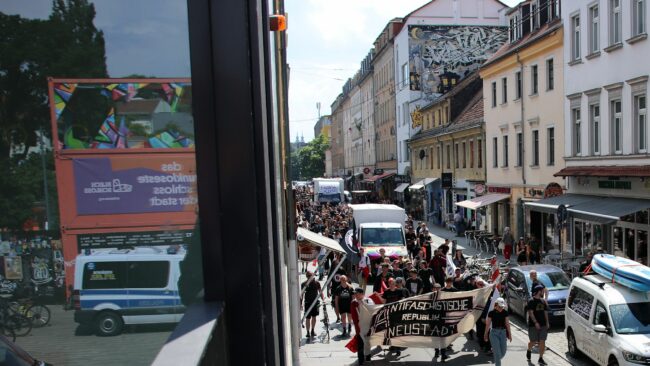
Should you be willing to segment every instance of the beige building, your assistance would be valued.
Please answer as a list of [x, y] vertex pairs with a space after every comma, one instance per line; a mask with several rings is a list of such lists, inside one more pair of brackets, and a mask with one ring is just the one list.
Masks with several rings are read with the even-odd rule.
[[[548, 1], [542, 9], [535, 10], [537, 1], [525, 1], [507, 13], [510, 19], [509, 42], [481, 67], [480, 74], [483, 80], [484, 110], [486, 126], [487, 182], [486, 197], [477, 200], [481, 207], [487, 206], [486, 229], [501, 234], [506, 226], [510, 226], [516, 236], [533, 235], [548, 248], [557, 244], [555, 213], [525, 212], [524, 203], [563, 193], [565, 182], [553, 176], [564, 167], [564, 88], [562, 68], [564, 64], [563, 27], [555, 2]], [[536, 16], [527, 16], [532, 12]]]

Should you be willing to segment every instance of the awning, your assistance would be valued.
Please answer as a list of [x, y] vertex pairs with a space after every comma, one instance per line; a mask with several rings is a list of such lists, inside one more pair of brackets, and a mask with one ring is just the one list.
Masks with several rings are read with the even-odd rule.
[[409, 186], [409, 183], [403, 183], [399, 185], [394, 191], [399, 193], [403, 193], [405, 189]]
[[387, 172], [389, 173], [384, 173], [379, 175], [375, 175], [364, 180], [364, 182], [375, 182], [382, 179], [395, 175], [397, 173], [393, 173]]
[[297, 236], [300, 237], [314, 245], [321, 246], [339, 253], [346, 253], [344, 249], [340, 245], [337, 241], [313, 232], [304, 228], [297, 228]]
[[418, 190], [423, 188], [427, 185], [432, 183], [436, 181], [441, 178], [425, 178], [408, 187], [411, 190]]
[[643, 165], [641, 166], [579, 166], [567, 167], [554, 174], [554, 176], [584, 176], [607, 177], [650, 177], [650, 165]]
[[503, 200], [510, 198], [510, 194], [487, 194], [489, 195], [484, 195], [467, 200], [456, 203], [456, 205], [474, 210], [487, 205]]
[[556, 213], [557, 209], [560, 204], [564, 204], [567, 208], [573, 206], [593, 200], [593, 196], [576, 194], [566, 194], [557, 196], [544, 199], [532, 202], [525, 202], [525, 206], [530, 208], [535, 211], [547, 213]]
[[608, 197], [588, 195], [572, 194], [563, 195], [525, 204], [527, 206], [536, 211], [551, 213], [555, 213], [560, 204], [567, 206], [567, 210], [572, 217], [600, 223], [608, 223], [617, 221], [627, 215], [650, 208], [650, 200], [644, 199], [639, 199], [615, 197]]

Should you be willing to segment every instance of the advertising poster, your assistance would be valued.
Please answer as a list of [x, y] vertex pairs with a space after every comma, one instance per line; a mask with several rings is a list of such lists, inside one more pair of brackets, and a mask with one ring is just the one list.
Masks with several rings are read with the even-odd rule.
[[472, 329], [480, 316], [491, 293], [493, 286], [489, 286], [484, 288], [471, 291], [453, 292], [435, 292], [407, 298], [394, 303], [383, 305], [369, 305], [362, 303], [360, 307], [360, 323], [362, 334], [366, 334], [371, 346], [384, 345], [407, 347], [432, 348], [444, 348], [451, 344], [456, 338]]
[[4, 256], [4, 268], [5, 278], [9, 280], [22, 280], [23, 278], [22, 264], [22, 260], [20, 256], [12, 257]]
[[193, 230], [176, 230], [172, 231], [121, 232], [101, 233], [95, 233], [81, 234], [77, 236], [79, 250], [86, 249], [120, 248], [122, 247], [155, 246], [186, 245], [191, 243]]
[[78, 215], [126, 214], [141, 213], [194, 211], [197, 204], [195, 156], [176, 156], [170, 157], [145, 157], [137, 158], [118, 156], [110, 156], [99, 158], [73, 158], [75, 190]]

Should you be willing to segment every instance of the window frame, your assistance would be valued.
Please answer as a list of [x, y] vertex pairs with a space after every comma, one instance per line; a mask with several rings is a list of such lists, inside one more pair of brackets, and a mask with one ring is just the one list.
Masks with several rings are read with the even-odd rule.
[[[644, 93], [641, 93], [633, 95], [634, 122], [635, 130], [637, 137], [635, 146], [638, 153], [648, 153], [648, 114], [647, 95]], [[644, 108], [640, 108], [640, 102], [642, 98], [644, 103]], [[643, 119], [643, 128], [641, 128], [641, 119]]]
[[553, 126], [548, 126], [547, 129], [547, 166], [554, 166], [555, 164], [555, 127]]
[[539, 68], [537, 64], [533, 64], [532, 66], [531, 64], [531, 94], [529, 95], [533, 96], [538, 95], [539, 89]]
[[474, 168], [474, 164], [475, 146], [474, 141], [475, 140], [471, 139], [469, 141], [469, 159], [470, 163], [469, 165], [470, 169], [473, 169]]
[[496, 81], [492, 81], [491, 86], [491, 92], [492, 90], [491, 99], [491, 104], [492, 108], [495, 108], [497, 105], [497, 88]]
[[460, 168], [459, 149], [459, 144], [457, 141], [454, 146], [454, 165], [456, 169], [458, 169]]
[[523, 133], [521, 132], [517, 132], [516, 134], [517, 152], [516, 159], [517, 157], [516, 163], [516, 167], [522, 167], [523, 165]]
[[571, 16], [571, 48], [571, 61], [577, 61], [581, 59], [581, 23], [580, 14], [578, 13]]
[[516, 73], [515, 71], [515, 78], [516, 88], [515, 101], [521, 99], [522, 97], [522, 91], [523, 87], [522, 80], [522, 73], [521, 71], [517, 71]]
[[[632, 31], [631, 33], [632, 37], [639, 36], [647, 33], [647, 0], [632, 0], [632, 9], [631, 13], [632, 19]], [[641, 22], [639, 22], [639, 17], [641, 17]], [[642, 27], [639, 30], [639, 25]], [[639, 7], [641, 8], [639, 11]]]
[[466, 169], [467, 165], [467, 144], [465, 140], [462, 143], [462, 168], [465, 169]]
[[582, 144], [581, 137], [582, 139], [581, 122], [581, 107], [575, 107], [571, 109], [571, 120], [573, 135], [573, 155], [578, 157], [582, 155]]
[[477, 168], [482, 168], [483, 166], [483, 140], [481, 139], [477, 139]]
[[554, 70], [554, 58], [550, 58], [546, 59], [546, 91], [550, 91], [554, 90], [555, 83]]
[[[610, 46], [618, 44], [622, 42], [622, 0], [609, 0], [609, 27], [608, 31], [609, 35], [609, 42]], [[619, 6], [613, 6], [616, 2]]]
[[[613, 155], [621, 155], [623, 151], [623, 141], [622, 136], [623, 128], [622, 99], [620, 98], [610, 99], [610, 123], [611, 145], [611, 151]], [[619, 108], [619, 112], [616, 111], [616, 106], [620, 107]]]
[[498, 168], [498, 137], [493, 137], [493, 168]]
[[507, 95], [507, 77], [502, 77], [501, 81], [502, 85], [502, 103], [500, 104], [507, 104], [508, 100]]
[[536, 129], [532, 130], [531, 140], [533, 147], [532, 151], [532, 156], [531, 167], [535, 167], [539, 166], [539, 129]]
[[442, 147], [439, 143], [437, 146], [437, 169], [439, 169], [440, 170], [442, 166]]
[[507, 168], [509, 165], [509, 158], [508, 154], [509, 146], [508, 135], [503, 135], [502, 138], [502, 146], [503, 150], [502, 163], [502, 168]]
[[589, 125], [590, 135], [591, 155], [597, 156], [601, 154], [601, 140], [602, 136], [601, 131], [602, 124], [601, 123], [601, 118], [600, 103], [593, 103], [589, 105], [589, 117], [590, 121]]
[[600, 48], [600, 8], [598, 2], [588, 8], [589, 22], [589, 53], [592, 54], [599, 52]]

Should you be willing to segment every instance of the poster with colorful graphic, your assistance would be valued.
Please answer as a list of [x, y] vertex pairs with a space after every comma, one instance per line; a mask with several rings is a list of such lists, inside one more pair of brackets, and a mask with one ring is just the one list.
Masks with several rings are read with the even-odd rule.
[[144, 156], [137, 158], [114, 155], [100, 158], [73, 158], [73, 165], [77, 215], [92, 215], [194, 211], [198, 201], [196, 189], [196, 174], [194, 156]]
[[5, 278], [9, 280], [23, 280], [22, 257], [18, 256], [12, 257], [4, 256], [4, 268]]
[[445, 292], [439, 291], [407, 298], [394, 303], [383, 305], [369, 305], [364, 303], [360, 304], [360, 325], [362, 333], [373, 347], [379, 345], [387, 345], [405, 347], [434, 348], [445, 348], [461, 335], [473, 328], [484, 308], [494, 286], [489, 286], [484, 288], [470, 291], [454, 292]]

